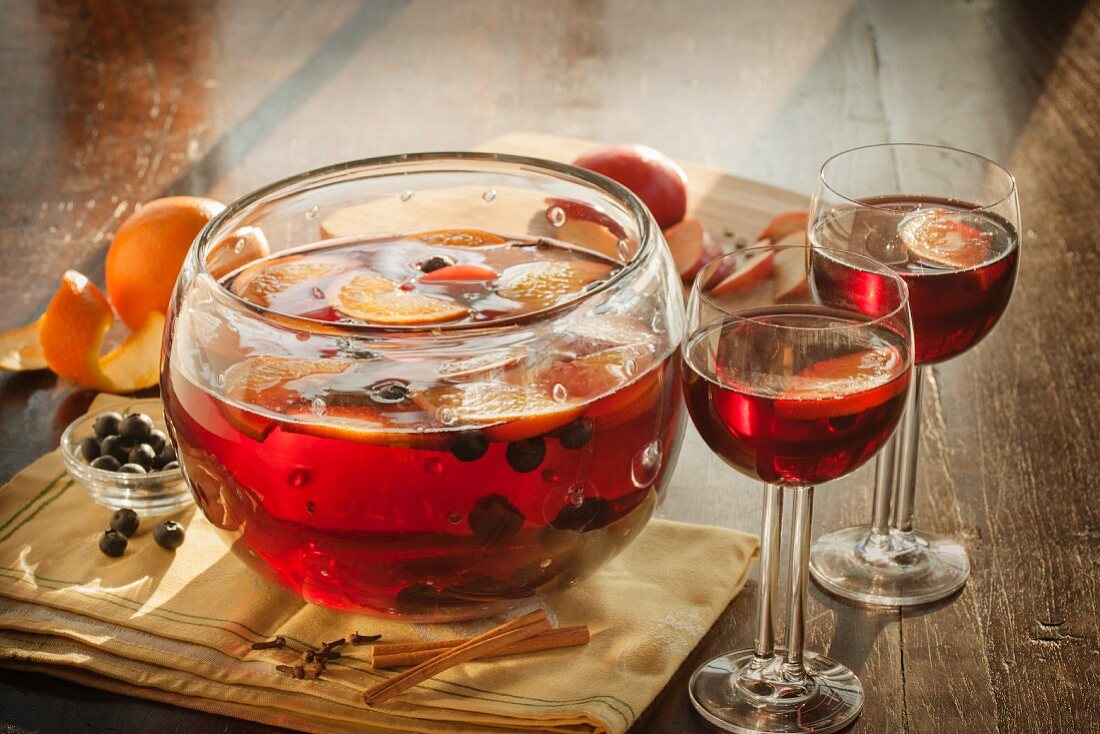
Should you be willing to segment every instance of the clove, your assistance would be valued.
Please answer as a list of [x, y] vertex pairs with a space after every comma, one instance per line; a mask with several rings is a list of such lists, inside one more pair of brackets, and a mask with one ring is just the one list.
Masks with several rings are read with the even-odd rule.
[[281, 648], [285, 647], [286, 643], [285, 637], [278, 636], [271, 640], [256, 642], [251, 644], [251, 650], [261, 650]]

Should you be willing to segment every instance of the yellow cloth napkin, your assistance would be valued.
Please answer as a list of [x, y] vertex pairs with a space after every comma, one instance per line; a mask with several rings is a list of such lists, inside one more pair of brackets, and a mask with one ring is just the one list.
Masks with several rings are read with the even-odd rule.
[[[345, 648], [346, 655], [330, 664], [322, 680], [295, 680], [276, 671], [275, 664], [293, 662], [306, 645], [316, 645], [355, 630], [394, 642], [472, 636], [502, 619], [447, 625], [409, 624], [323, 609], [306, 603], [266, 582], [240, 561], [195, 507], [176, 515], [188, 530], [185, 545], [172, 554], [153, 542], [148, 519], [119, 560], [102, 556], [96, 545], [109, 517], [66, 473], [56, 450], [25, 469], [0, 491], [0, 665], [41, 671], [99, 688], [274, 725], [316, 732], [624, 732], [649, 704], [743, 585], [758, 548], [757, 537], [729, 530], [653, 520], [628, 549], [589, 580], [542, 603], [557, 625], [588, 624], [593, 634], [589, 645], [471, 663], [447, 671], [374, 710], [362, 704], [361, 691], [393, 673], [370, 669], [366, 648]], [[252, 651], [249, 644], [278, 635], [286, 637], [289, 649]], [[114, 399], [100, 396], [95, 408]]]

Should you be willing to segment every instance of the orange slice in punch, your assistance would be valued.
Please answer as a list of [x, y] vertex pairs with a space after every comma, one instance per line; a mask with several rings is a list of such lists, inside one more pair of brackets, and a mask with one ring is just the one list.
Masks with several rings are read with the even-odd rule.
[[245, 300], [260, 306], [266, 307], [271, 305], [271, 297], [299, 284], [309, 283], [337, 274], [343, 270], [343, 265], [336, 261], [315, 257], [307, 259], [300, 257], [290, 257], [278, 261], [257, 263], [242, 271], [232, 282], [231, 291]]
[[904, 220], [899, 229], [900, 237], [907, 247], [910, 255], [929, 263], [950, 268], [963, 269], [977, 266], [988, 260], [992, 254], [993, 238], [991, 234], [966, 224], [963, 220], [972, 215], [964, 212], [936, 208], [918, 211]]
[[576, 293], [589, 284], [607, 277], [613, 267], [609, 264], [592, 262], [535, 261], [508, 267], [499, 277], [497, 293], [502, 297], [526, 303], [537, 308], [547, 307], [556, 303], [566, 296]]
[[784, 390], [776, 401], [776, 412], [784, 417], [809, 420], [856, 414], [876, 407], [905, 391], [909, 383], [909, 379], [897, 379], [903, 370], [902, 355], [894, 346], [878, 345], [872, 348], [816, 363], [802, 370], [789, 380]]
[[224, 372], [224, 394], [231, 402], [218, 401], [219, 411], [230, 424], [250, 438], [262, 441], [275, 425], [272, 419], [259, 414], [258, 410], [279, 413], [288, 413], [296, 406], [302, 405], [306, 399], [291, 382], [315, 375], [327, 375], [343, 373], [351, 364], [348, 360], [293, 358], [264, 355], [255, 355], [233, 365]]
[[158, 382], [161, 340], [164, 327], [164, 316], [157, 312], [151, 313], [142, 327], [130, 335], [122, 345], [101, 358], [100, 351], [104, 337], [114, 320], [114, 313], [104, 294], [84, 276], [74, 271], [68, 271], [41, 319], [39, 337], [44, 357], [49, 367], [57, 374], [88, 388], [109, 392], [130, 392], [153, 386]]
[[39, 331], [42, 318], [28, 325], [0, 334], [0, 369], [15, 371], [37, 370], [47, 368], [48, 366], [40, 344]]
[[294, 417], [293, 421], [283, 425], [284, 429], [293, 432], [341, 440], [394, 448], [409, 448], [447, 451], [449, 446], [449, 437], [445, 431], [417, 432], [408, 426], [398, 427], [381, 412], [366, 406], [330, 406], [321, 414], [316, 414], [308, 406], [297, 406], [288, 411], [288, 415]]
[[414, 235], [413, 237], [426, 243], [434, 245], [452, 247], [479, 247], [505, 244], [506, 240], [494, 234], [480, 230], [472, 229], [456, 229], [452, 230], [441, 230], [425, 232]]
[[356, 276], [342, 287], [334, 299], [333, 307], [343, 314], [372, 323], [392, 325], [406, 325], [429, 324], [450, 321], [466, 316], [470, 311], [466, 307], [451, 301], [401, 289], [398, 284], [377, 274], [369, 273]]
[[[505, 442], [517, 441], [547, 433], [571, 422], [583, 413], [584, 405], [568, 399], [562, 402], [555, 400], [546, 388], [491, 382], [477, 382], [460, 385], [442, 386], [415, 393], [413, 399], [421, 409], [431, 412], [444, 423], [452, 423], [456, 426], [463, 425], [485, 426], [484, 431], [489, 440]], [[449, 410], [449, 419], [442, 418]]]

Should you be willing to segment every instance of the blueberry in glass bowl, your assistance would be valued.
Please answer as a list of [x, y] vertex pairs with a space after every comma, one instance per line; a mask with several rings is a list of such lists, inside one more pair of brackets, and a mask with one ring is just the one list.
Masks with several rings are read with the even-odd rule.
[[174, 448], [167, 435], [162, 403], [158, 398], [138, 399], [87, 413], [70, 424], [62, 434], [60, 445], [64, 464], [71, 477], [85, 489], [95, 502], [112, 510], [131, 509], [144, 518], [171, 513], [194, 502], [176, 459]]

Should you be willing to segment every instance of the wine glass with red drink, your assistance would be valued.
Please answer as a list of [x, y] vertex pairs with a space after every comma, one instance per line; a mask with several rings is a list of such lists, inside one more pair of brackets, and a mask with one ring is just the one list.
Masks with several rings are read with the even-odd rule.
[[[971, 567], [964, 548], [952, 539], [914, 529], [913, 517], [921, 400], [926, 367], [955, 357], [978, 343], [996, 324], [1009, 302], [1017, 274], [1020, 248], [1018, 199], [1014, 178], [1001, 166], [979, 155], [945, 147], [913, 144], [890, 144], [857, 148], [834, 156], [823, 165], [810, 209], [809, 241], [823, 253], [838, 250], [868, 255], [890, 266], [908, 284], [914, 333], [914, 358], [917, 366], [901, 429], [877, 459], [872, 524], [839, 530], [820, 537], [811, 550], [811, 574], [819, 584], [832, 593], [860, 603], [897, 606], [926, 603], [949, 596], [964, 585]], [[838, 261], [822, 271], [835, 289], [846, 291], [861, 309], [876, 310], [881, 277]]]
[[[735, 470], [766, 483], [762, 530], [761, 582], [755, 648], [723, 654], [700, 667], [689, 682], [694, 706], [711, 725], [730, 732], [833, 732], [852, 722], [863, 706], [862, 686], [852, 671], [823, 655], [803, 651], [805, 602], [814, 485], [846, 475], [865, 463], [888, 440], [902, 413], [912, 374], [912, 335], [906, 287], [896, 272], [864, 255], [799, 246], [749, 248], [711, 262], [697, 275], [688, 306], [688, 335], [682, 351], [685, 397], [691, 417], [708, 446]], [[777, 647], [774, 640], [783, 495], [794, 500], [785, 647]], [[831, 270], [836, 263], [877, 276], [879, 287], [874, 307], [833, 285]]]

